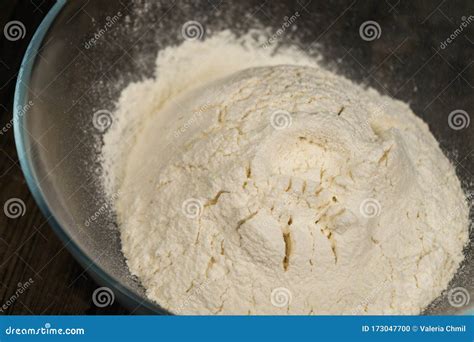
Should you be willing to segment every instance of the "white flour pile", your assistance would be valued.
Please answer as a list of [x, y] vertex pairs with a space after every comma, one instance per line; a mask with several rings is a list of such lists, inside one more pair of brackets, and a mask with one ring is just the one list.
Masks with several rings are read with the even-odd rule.
[[455, 172], [426, 125], [403, 103], [377, 94], [317, 66], [314, 61], [291, 50], [281, 50], [272, 57], [270, 49], [259, 49], [249, 36], [238, 40], [225, 31], [203, 42], [189, 41], [164, 51], [158, 56], [156, 78], [131, 85], [121, 95], [114, 124], [104, 138], [104, 164], [109, 178], [106, 188], [116, 205], [124, 252], [131, 272], [138, 277], [146, 289], [148, 297], [173, 312], [189, 314], [417, 314], [446, 288], [463, 258], [462, 249], [468, 238], [468, 208]]

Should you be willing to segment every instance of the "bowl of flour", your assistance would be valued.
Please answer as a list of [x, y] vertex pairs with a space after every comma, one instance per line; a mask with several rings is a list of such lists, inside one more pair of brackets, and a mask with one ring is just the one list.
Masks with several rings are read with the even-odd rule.
[[[468, 112], [456, 107], [446, 113], [436, 109], [432, 97], [424, 98], [427, 85], [418, 81], [416, 70], [403, 71], [392, 54], [380, 55], [397, 33], [350, 15], [352, 8], [336, 7], [328, 14], [348, 15], [346, 23], [351, 29], [316, 20], [320, 5], [294, 8], [286, 3], [252, 12], [253, 4], [195, 4], [186, 1], [176, 7], [165, 3], [145, 4], [138, 2], [126, 9], [100, 1], [90, 5], [90, 12], [106, 14], [107, 30], [85, 41], [83, 65], [63, 82], [75, 80], [82, 89], [63, 96], [72, 99], [73, 116], [70, 103], [39, 104], [31, 110], [72, 115], [60, 132], [46, 129], [48, 117], [42, 124], [28, 123], [33, 136], [44, 136], [45, 144], [71, 139], [77, 142], [74, 149], [67, 142], [48, 150], [56, 152], [33, 160], [31, 168], [49, 169], [67, 155], [52, 188], [40, 188], [39, 198], [58, 198], [43, 204], [55, 219], [60, 232], [70, 237], [80, 260], [122, 300], [154, 312], [190, 315], [403, 315], [466, 312], [472, 304], [471, 192], [472, 176], [467, 172], [469, 155], [452, 137], [460, 137], [462, 144], [470, 141]], [[124, 54], [106, 40], [116, 40], [131, 48]], [[165, 13], [180, 12], [183, 20], [175, 22]], [[74, 12], [74, 5], [67, 4], [60, 13]], [[60, 15], [54, 25], [69, 25]], [[405, 58], [402, 66], [407, 70], [411, 59]], [[59, 92], [62, 80], [51, 85]], [[356, 49], [366, 49], [366, 59]], [[334, 46], [334, 38], [345, 48]], [[40, 88], [44, 78], [33, 85]], [[399, 48], [404, 57], [410, 53]]]
[[261, 49], [255, 32], [238, 38], [229, 31], [221, 31], [204, 40], [190, 40], [160, 52], [157, 59], [156, 78], [133, 84], [123, 90], [114, 117], [114, 122], [104, 137], [103, 158], [105, 190], [114, 200], [124, 255], [131, 272], [144, 284], [147, 296], [172, 312], [190, 314], [418, 314], [446, 288], [464, 257], [463, 250], [468, 240], [468, 205], [454, 169], [425, 124], [406, 104], [363, 87], [319, 66], [316, 61], [289, 46], [278, 51]]

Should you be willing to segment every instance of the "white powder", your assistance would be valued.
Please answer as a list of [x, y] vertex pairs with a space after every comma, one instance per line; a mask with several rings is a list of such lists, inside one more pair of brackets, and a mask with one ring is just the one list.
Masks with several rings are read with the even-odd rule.
[[168, 48], [158, 56], [156, 78], [131, 85], [121, 95], [114, 124], [104, 138], [104, 166], [109, 178], [106, 188], [111, 196], [119, 189], [116, 205], [124, 253], [130, 269], [142, 282], [150, 298], [174, 313], [197, 314], [417, 314], [446, 288], [463, 258], [462, 249], [468, 238], [468, 209], [454, 170], [424, 123], [403, 103], [380, 95], [321, 68], [311, 59], [289, 48], [272, 55], [271, 49], [258, 49], [248, 36], [238, 40], [225, 31], [202, 42], [185, 42], [181, 46]]

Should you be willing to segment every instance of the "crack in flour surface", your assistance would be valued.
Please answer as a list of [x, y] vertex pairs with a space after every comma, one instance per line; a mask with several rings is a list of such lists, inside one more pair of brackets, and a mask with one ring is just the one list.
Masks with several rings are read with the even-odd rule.
[[104, 137], [103, 158], [106, 191], [114, 198], [124, 253], [131, 272], [139, 278], [149, 298], [174, 313], [193, 314], [418, 314], [445, 290], [463, 258], [462, 250], [468, 239], [468, 208], [455, 171], [426, 125], [404, 103], [381, 95], [322, 68], [314, 60], [291, 48], [262, 49], [252, 36], [237, 38], [225, 30], [203, 41], [191, 41], [163, 50], [157, 58], [156, 78], [129, 85], [122, 93], [112, 126]]

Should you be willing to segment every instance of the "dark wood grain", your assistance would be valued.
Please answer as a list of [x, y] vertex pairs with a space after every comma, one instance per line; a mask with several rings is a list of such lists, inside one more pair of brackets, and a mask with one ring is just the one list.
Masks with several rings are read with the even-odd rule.
[[[92, 301], [92, 293], [98, 286], [74, 259], [50, 228], [47, 221], [38, 208], [29, 191], [18, 163], [13, 134], [13, 129], [9, 128], [12, 117], [13, 94], [18, 70], [27, 45], [40, 22], [54, 2], [50, 0], [46, 1], [16, 1], [11, 0], [0, 2], [0, 25], [2, 29], [11, 20], [20, 20], [26, 26], [26, 36], [22, 39], [12, 42], [6, 40], [2, 32], [0, 40], [0, 127], [8, 130], [0, 135], [0, 310], [0, 314], [125, 314], [129, 312], [117, 303], [105, 308], [97, 308]], [[18, 198], [24, 201], [26, 209], [24, 216], [14, 219], [5, 216], [3, 210], [4, 203], [11, 198]], [[24, 285], [29, 283], [31, 278], [31, 284], [23, 291]]]

